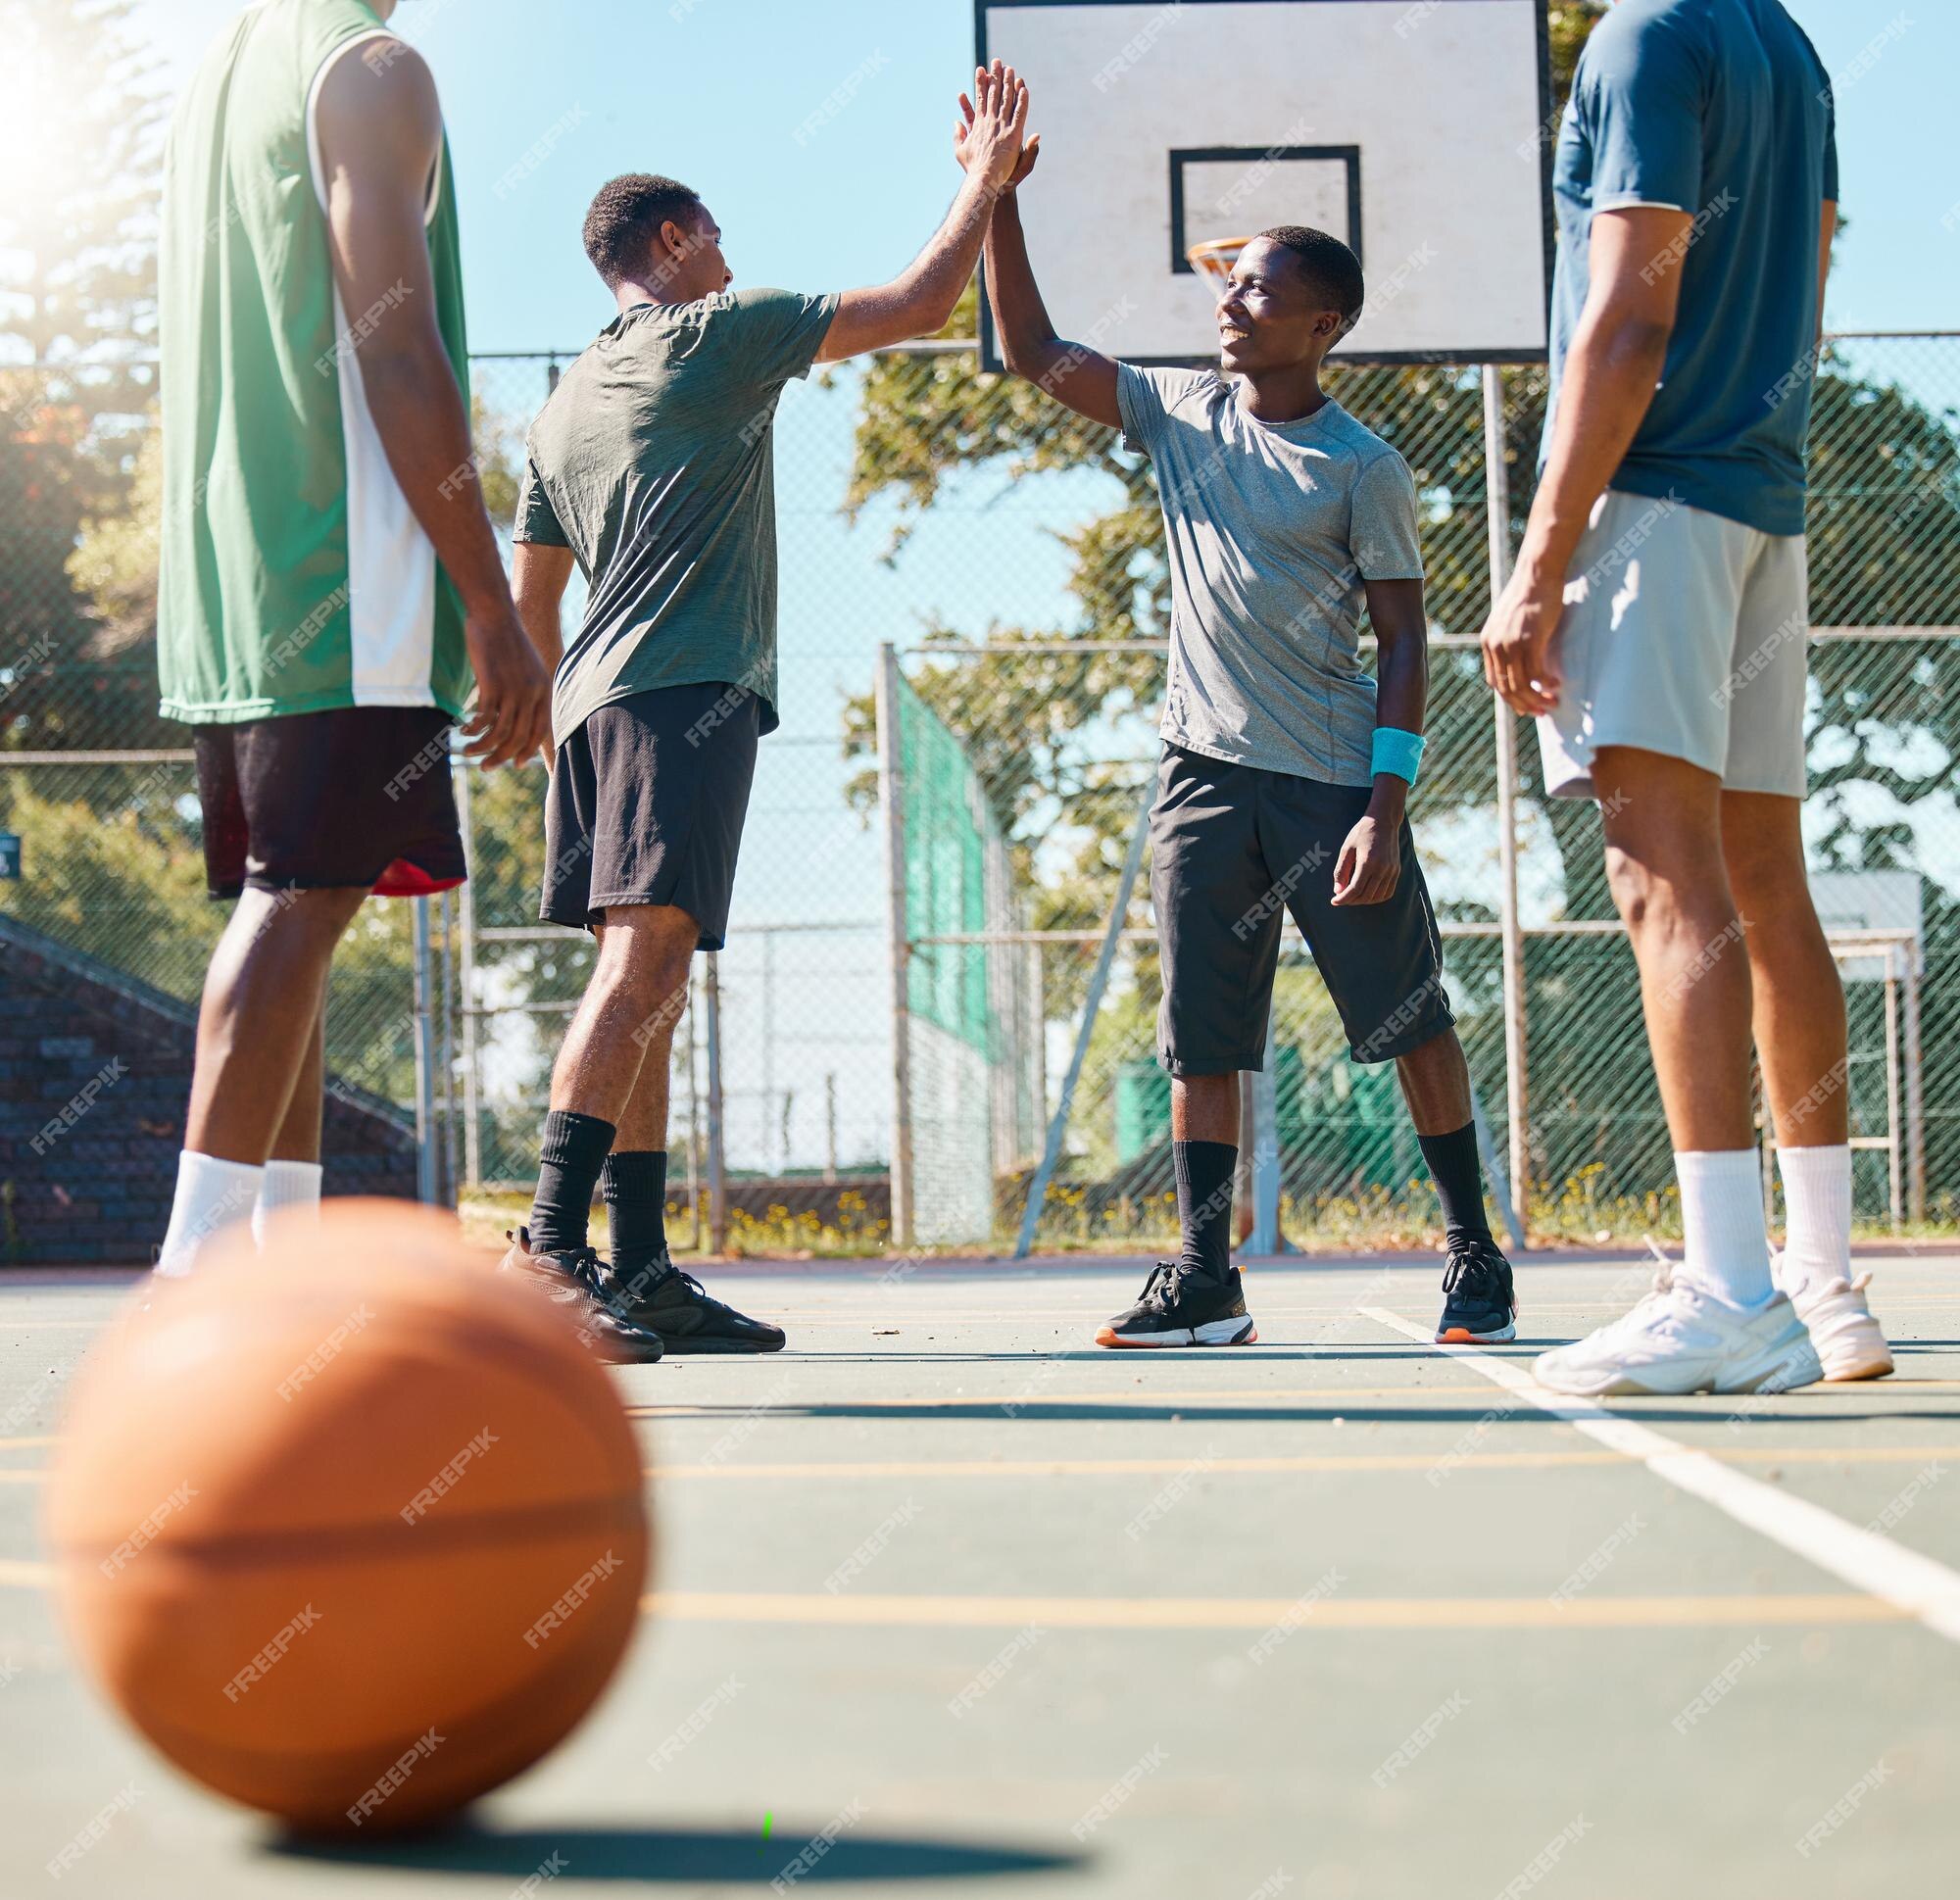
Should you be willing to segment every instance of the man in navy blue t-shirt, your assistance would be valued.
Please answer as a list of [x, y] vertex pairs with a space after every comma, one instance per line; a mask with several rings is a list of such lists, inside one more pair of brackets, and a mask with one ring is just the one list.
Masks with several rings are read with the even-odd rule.
[[[1576, 1392], [1784, 1389], [1822, 1377], [1873, 1377], [1892, 1368], [1886, 1341], [1850, 1276], [1843, 990], [1808, 893], [1799, 815], [1805, 785], [1805, 440], [1838, 188], [1832, 85], [1810, 43], [1777, 0], [1621, 0], [1586, 44], [1559, 132], [1555, 175], [1559, 243], [1552, 306], [1552, 389], [1540, 482], [1516, 569], [1483, 635], [1487, 677], [1513, 708], [1539, 716], [1547, 793], [1601, 801], [1612, 891], [1631, 935], [1681, 1189], [1686, 1258], [1627, 1318], [1538, 1362], [1544, 1384]], [[1788, 1209], [1787, 1248], [1771, 1262], [1751, 1105], [1751, 1027], [1759, 1047]]]

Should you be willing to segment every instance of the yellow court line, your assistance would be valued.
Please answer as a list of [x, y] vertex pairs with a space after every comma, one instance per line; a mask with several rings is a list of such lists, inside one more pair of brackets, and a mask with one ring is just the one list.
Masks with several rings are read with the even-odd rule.
[[[1283, 1598], [1125, 1598], [658, 1591], [640, 1597], [642, 1613], [675, 1622], [890, 1628], [1180, 1629], [1217, 1632], [1284, 1629], [1409, 1630], [1661, 1628], [1887, 1623], [1908, 1620], [1904, 1612], [1875, 1598], [1853, 1594], [1770, 1594], [1710, 1596], [1462, 1598], [1291, 1599]], [[0, 1586], [51, 1588], [56, 1581], [52, 1565], [0, 1559]]]
[[[1530, 1469], [1625, 1464], [1623, 1453], [1604, 1451], [1476, 1452], [1457, 1460], [1446, 1450], [1441, 1453], [1338, 1454], [1225, 1458], [1094, 1459], [662, 1464], [645, 1468], [645, 1477], [665, 1481], [709, 1479], [789, 1479], [793, 1480], [1088, 1477], [1183, 1474], [1274, 1475], [1331, 1472], [1427, 1471], [1447, 1463], [1452, 1471]], [[1926, 1447], [1788, 1448], [1754, 1446], [1709, 1453], [1723, 1462], [1767, 1464], [1893, 1463], [1927, 1464], [1944, 1458], [1960, 1459], [1960, 1446]]]
[[1905, 1612], [1878, 1599], [1856, 1594], [1618, 1597], [1580, 1597], [1555, 1603], [1550, 1598], [1315, 1599], [1114, 1598], [680, 1592], [664, 1591], [642, 1596], [644, 1612], [675, 1622], [927, 1628], [1167, 1629], [1209, 1631], [1344, 1630], [1596, 1629], [1894, 1623], [1909, 1620]]
[[[1458, 1457], [1446, 1449], [1443, 1453], [1336, 1454], [1219, 1458], [857, 1461], [670, 1463], [643, 1467], [643, 1477], [662, 1482], [741, 1480], [816, 1482], [883, 1480], [1095, 1478], [1176, 1475], [1277, 1475], [1427, 1471], [1446, 1466], [1452, 1472], [1608, 1466], [1627, 1462], [1622, 1454], [1611, 1451], [1477, 1452]], [[1922, 1465], [1948, 1458], [1960, 1461], [1960, 1446], [1799, 1447], [1750, 1446], [1708, 1453], [1722, 1462], [1769, 1465], [1904, 1463]], [[0, 1468], [0, 1485], [38, 1485], [47, 1478], [46, 1468]]]
[[[627, 1405], [629, 1419], [720, 1419], [793, 1417], [845, 1405], [865, 1412], [938, 1409], [1026, 1407], [1066, 1403], [1113, 1406], [1140, 1402], [1250, 1406], [1281, 1400], [1419, 1399], [1492, 1395], [1492, 1386], [1436, 1385], [1282, 1387], [1242, 1386], [1201, 1388], [1163, 1388], [1145, 1383], [1135, 1388], [1054, 1388], [1036, 1387], [1001, 1392], [924, 1393], [887, 1397], [813, 1392], [806, 1397], [743, 1406], [737, 1397], [715, 1403]], [[1825, 1399], [1928, 1396], [1960, 1388], [1960, 1382], [1889, 1378], [1882, 1381], [1820, 1383], [1788, 1396], [1791, 1410], [1765, 1414], [1750, 1401], [1750, 1418], [1816, 1418], [1815, 1403]], [[1642, 1399], [1615, 1400], [1636, 1416]], [[1726, 1415], [1711, 1400], [1706, 1416], [1716, 1422]], [[1480, 1409], [1517, 1410], [1495, 1403]]]

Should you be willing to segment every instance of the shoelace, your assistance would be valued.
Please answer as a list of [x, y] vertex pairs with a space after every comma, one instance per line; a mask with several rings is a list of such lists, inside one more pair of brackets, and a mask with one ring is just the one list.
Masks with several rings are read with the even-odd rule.
[[1502, 1282], [1500, 1261], [1483, 1241], [1469, 1240], [1451, 1248], [1447, 1256], [1444, 1285], [1445, 1292], [1454, 1292], [1467, 1281], [1472, 1291], [1482, 1291], [1494, 1297], [1501, 1291]]
[[1147, 1280], [1139, 1300], [1140, 1304], [1150, 1306], [1158, 1311], [1167, 1312], [1176, 1299], [1178, 1291], [1179, 1263], [1171, 1261], [1162, 1261], [1155, 1264]]

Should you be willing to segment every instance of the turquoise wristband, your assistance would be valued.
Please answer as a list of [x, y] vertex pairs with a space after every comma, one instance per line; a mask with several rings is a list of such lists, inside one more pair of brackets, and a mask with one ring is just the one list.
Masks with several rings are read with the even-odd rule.
[[1373, 733], [1371, 774], [1391, 773], [1403, 779], [1412, 787], [1416, 782], [1426, 742], [1423, 736], [1393, 727], [1377, 727]]

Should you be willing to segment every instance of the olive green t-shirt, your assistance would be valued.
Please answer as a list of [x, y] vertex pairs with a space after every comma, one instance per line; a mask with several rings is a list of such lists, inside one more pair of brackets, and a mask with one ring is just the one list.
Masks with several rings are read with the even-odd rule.
[[838, 299], [755, 288], [677, 305], [638, 305], [621, 314], [571, 365], [531, 426], [514, 530], [516, 541], [569, 547], [586, 578], [590, 596], [582, 626], [566, 646], [554, 685], [553, 742], [561, 746], [597, 708], [648, 690], [707, 682], [731, 682], [759, 695], [763, 732], [777, 724], [777, 565], [771, 437], [782, 385], [808, 373], [833, 318]]

